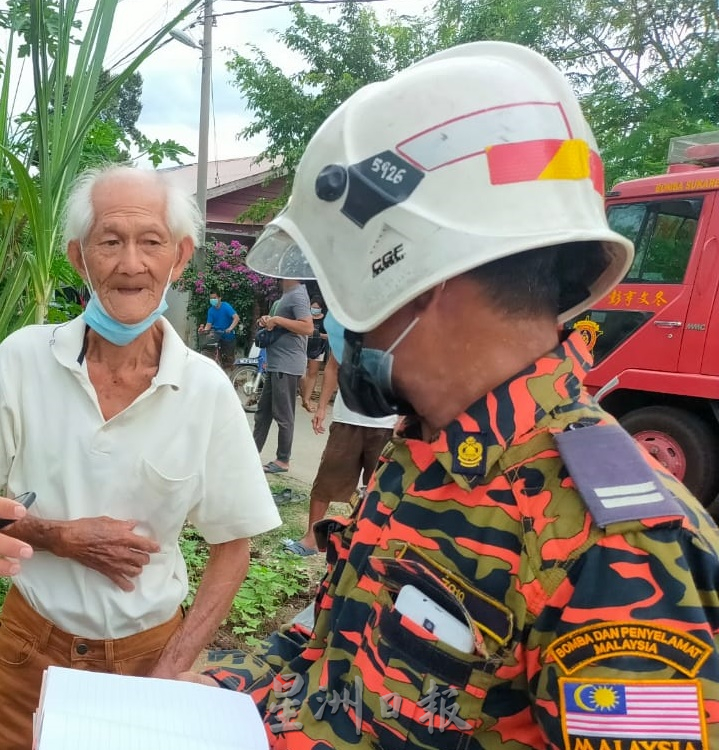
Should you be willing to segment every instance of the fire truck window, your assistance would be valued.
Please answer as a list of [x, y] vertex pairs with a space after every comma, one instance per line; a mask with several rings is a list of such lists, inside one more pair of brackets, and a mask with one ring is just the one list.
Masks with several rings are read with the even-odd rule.
[[702, 198], [683, 200], [649, 202], [610, 207], [608, 217], [613, 229], [633, 240], [635, 244], [635, 259], [624, 281], [654, 283], [681, 283], [690, 257], [702, 204]]

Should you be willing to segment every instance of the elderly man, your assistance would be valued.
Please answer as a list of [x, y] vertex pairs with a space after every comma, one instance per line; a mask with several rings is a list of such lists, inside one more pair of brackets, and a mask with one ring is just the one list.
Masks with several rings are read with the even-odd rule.
[[247, 261], [258, 271], [302, 275], [301, 253], [310, 263], [331, 313], [325, 324], [330, 340], [345, 339], [339, 384], [348, 407], [372, 415], [399, 411], [409, 415], [407, 431], [384, 452], [369, 493], [349, 524], [327, 521], [329, 572], [320, 588], [312, 633], [295, 628], [272, 637], [250, 661], [236, 654], [209, 674], [224, 687], [251, 691], [277, 747], [297, 750], [335, 748], [474, 748], [484, 750], [702, 750], [719, 746], [719, 557], [719, 531], [683, 486], [650, 460], [581, 387], [589, 356], [578, 334], [558, 335], [559, 323], [606, 295], [631, 263], [632, 245], [606, 224], [600, 161], [595, 141], [567, 82], [547, 60], [527, 49], [503, 43], [480, 43], [449, 49], [353, 96], [317, 131], [298, 167], [288, 208], [273, 221]]
[[[82, 174], [68, 199], [65, 230], [68, 257], [93, 292], [83, 315], [65, 325], [33, 326], [15, 333], [0, 345], [0, 481], [14, 494], [33, 489], [38, 498], [26, 517], [7, 528], [7, 534], [32, 545], [37, 552], [16, 577], [0, 616], [0, 722], [3, 750], [27, 750], [31, 743], [31, 718], [38, 701], [42, 671], [50, 665], [169, 678], [190, 667], [225, 616], [249, 565], [249, 537], [277, 526], [279, 521], [244, 414], [228, 379], [217, 365], [186, 347], [162, 315], [168, 286], [178, 278], [193, 252], [199, 215], [193, 199], [153, 172], [120, 167]], [[186, 568], [177, 542], [182, 528], [188, 518], [210, 544], [209, 562], [191, 608], [184, 615], [180, 606], [188, 591]]]

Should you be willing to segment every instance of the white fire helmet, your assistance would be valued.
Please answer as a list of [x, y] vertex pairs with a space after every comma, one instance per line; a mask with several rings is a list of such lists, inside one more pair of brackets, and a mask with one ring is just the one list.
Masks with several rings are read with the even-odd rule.
[[503, 42], [480, 42], [459, 46], [431, 56], [383, 82], [363, 87], [338, 108], [316, 132], [298, 165], [289, 206], [272, 221], [248, 255], [248, 264], [262, 274], [287, 278], [316, 278], [329, 308], [343, 326], [358, 333], [373, 329], [412, 299], [445, 280], [499, 258], [546, 246], [586, 241], [602, 241], [611, 262], [590, 287], [590, 296], [559, 314], [562, 322], [605, 296], [627, 271], [633, 256], [633, 243], [608, 228], [604, 206], [603, 171], [595, 140], [567, 80], [548, 60], [527, 48]]

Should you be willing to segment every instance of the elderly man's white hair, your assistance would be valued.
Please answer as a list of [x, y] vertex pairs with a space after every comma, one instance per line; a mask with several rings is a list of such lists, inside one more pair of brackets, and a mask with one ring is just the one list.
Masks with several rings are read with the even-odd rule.
[[72, 186], [66, 202], [63, 226], [63, 235], [65, 246], [72, 240], [84, 242], [94, 223], [94, 208], [91, 196], [95, 186], [111, 179], [128, 177], [133, 179], [154, 181], [164, 193], [166, 200], [166, 221], [174, 239], [178, 241], [187, 236], [191, 237], [194, 245], [197, 246], [202, 220], [200, 212], [193, 195], [180, 187], [163, 174], [154, 170], [136, 168], [131, 166], [114, 164], [107, 166], [85, 170], [77, 177]]

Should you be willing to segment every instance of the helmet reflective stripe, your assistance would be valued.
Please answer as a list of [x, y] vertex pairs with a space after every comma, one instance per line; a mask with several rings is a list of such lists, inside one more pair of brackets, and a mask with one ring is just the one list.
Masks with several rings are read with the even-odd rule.
[[630, 242], [608, 228], [604, 208], [601, 164], [593, 135], [565, 78], [547, 59], [523, 47], [499, 42], [481, 42], [461, 46], [433, 55], [384, 82], [364, 87], [337, 109], [318, 130], [308, 146], [296, 172], [291, 203], [270, 225], [248, 255], [248, 264], [260, 272], [279, 276], [281, 251], [275, 229], [282, 230], [286, 247], [301, 251], [316, 277], [328, 307], [344, 327], [358, 332], [369, 331], [417, 295], [447, 279], [497, 259], [536, 248], [587, 241], [603, 242], [611, 264], [591, 286], [590, 296], [560, 316], [563, 320], [589, 306], [612, 288], [628, 269], [634, 251]]
[[492, 185], [508, 184], [525, 181], [549, 179], [591, 179], [594, 189], [602, 196], [604, 188], [603, 166], [599, 155], [590, 149], [584, 140], [575, 139], [562, 141], [549, 140], [539, 141], [527, 141], [515, 144], [501, 144], [487, 149], [488, 168]]
[[426, 171], [432, 171], [464, 159], [486, 153], [494, 145], [527, 141], [552, 139], [560, 141], [571, 137], [560, 103], [524, 102], [461, 115], [448, 122], [442, 122], [398, 144], [396, 151]]

